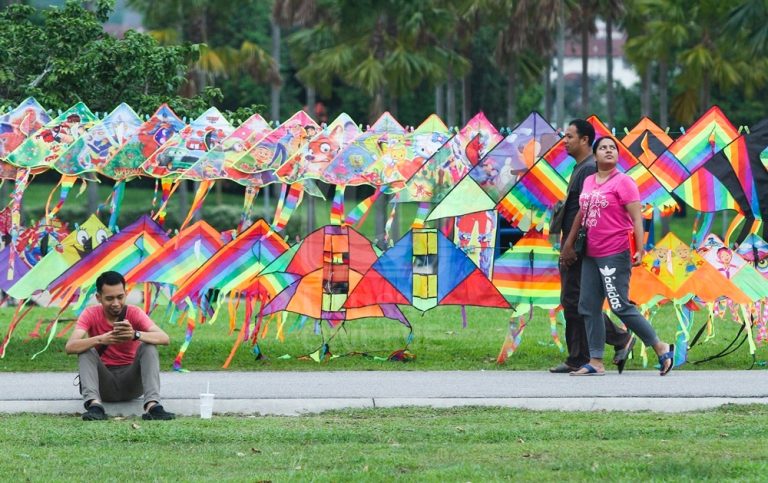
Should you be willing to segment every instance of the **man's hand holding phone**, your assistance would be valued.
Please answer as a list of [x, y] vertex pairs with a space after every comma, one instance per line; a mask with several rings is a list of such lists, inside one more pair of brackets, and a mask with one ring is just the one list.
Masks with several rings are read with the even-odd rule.
[[133, 339], [134, 330], [130, 323], [126, 320], [120, 320], [113, 323], [112, 335], [117, 342], [118, 343], [128, 341]]

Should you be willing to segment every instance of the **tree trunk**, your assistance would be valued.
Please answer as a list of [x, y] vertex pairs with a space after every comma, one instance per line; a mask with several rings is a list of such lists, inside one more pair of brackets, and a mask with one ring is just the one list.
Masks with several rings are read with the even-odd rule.
[[551, 59], [547, 58], [545, 62], [544, 73], [543, 77], [544, 93], [543, 101], [544, 103], [544, 113], [545, 117], [548, 122], [552, 122], [552, 95], [551, 88], [552, 90], [551, 79]]
[[[391, 229], [391, 239], [395, 242], [400, 239], [400, 227], [401, 209], [396, 210]], [[388, 203], [384, 205], [386, 206], [385, 213], [392, 209], [393, 205]], [[390, 196], [386, 198], [390, 200], [395, 196]]]
[[651, 113], [651, 94], [652, 72], [652, 66], [650, 62], [646, 66], [645, 73], [644, 71], [641, 82], [641, 116], [646, 116], [650, 117]]
[[702, 115], [710, 106], [711, 77], [708, 71], [705, 71], [703, 77], [701, 92], [701, 103], [699, 115]]
[[98, 183], [94, 182], [89, 182], [87, 186], [87, 199], [88, 213], [94, 213], [97, 211], [99, 204], [99, 196]]
[[384, 239], [385, 235], [386, 227], [387, 209], [386, 196], [381, 196], [375, 203], [373, 208], [375, 209], [375, 233], [374, 237], [376, 245], [381, 249], [386, 249], [386, 244]]
[[453, 70], [449, 65], [448, 70], [448, 77], [446, 85], [446, 121], [449, 127], [453, 127], [457, 125], [455, 91], [455, 81], [453, 73]]
[[[202, 209], [201, 209], [194, 213], [192, 220], [194, 222], [200, 221], [202, 218], [203, 212], [202, 214]], [[193, 194], [196, 194], [200, 186], [200, 182], [195, 180], [192, 184], [193, 188]], [[183, 217], [181, 221], [185, 220], [184, 219]], [[186, 218], [186, 213], [185, 216]]]
[[315, 229], [316, 207], [315, 201], [315, 197], [307, 194], [307, 201], [306, 199], [307, 209], [306, 234], [312, 233]]
[[306, 103], [307, 109], [306, 111], [309, 116], [317, 122], [315, 109], [316, 101], [316, 92], [315, 88], [311, 86], [306, 86]]
[[389, 106], [389, 110], [390, 114], [397, 119], [398, 115], [399, 106], [398, 99], [395, 95], [391, 95], [390, 97]]
[[511, 128], [516, 124], [517, 116], [516, 101], [517, 103], [516, 94], [517, 70], [516, 59], [509, 59], [510, 64], [507, 69], [507, 88], [506, 97], [507, 103], [506, 122], [508, 127]]
[[565, 118], [565, 85], [564, 62], [565, 38], [565, 28], [564, 19], [563, 2], [559, 2], [561, 11], [560, 18], [560, 22], [557, 41], [557, 66], [558, 76], [556, 80], [556, 128], [560, 129], [564, 128]]
[[581, 102], [582, 110], [585, 115], [590, 112], [589, 97], [589, 78], [588, 71], [589, 49], [589, 32], [584, 25], [581, 32], [582, 67], [581, 80]]
[[373, 124], [383, 113], [385, 109], [384, 104], [384, 93], [383, 88], [379, 88], [375, 94], [373, 100], [371, 111], [371, 117], [369, 121], [370, 124]]
[[471, 109], [471, 82], [470, 75], [469, 73], [463, 77], [461, 81], [462, 93], [462, 125], [466, 125], [470, 118], [472, 114]]
[[[281, 64], [281, 28], [273, 21], [271, 22], [272, 40], [272, 56], [279, 68]], [[279, 121], [280, 117], [280, 102], [281, 86], [273, 83], [271, 86], [271, 106], [270, 115], [272, 120]]]
[[659, 66], [659, 118], [660, 126], [664, 128], [669, 126], [668, 111], [668, 68], [669, 68], [667, 60], [661, 60]]
[[612, 43], [613, 29], [613, 22], [612, 15], [607, 15], [606, 18], [606, 74], [607, 88], [606, 92], [607, 110], [607, 118], [609, 126], [614, 127], [615, 125], [615, 103], [613, 85], [613, 47]]
[[445, 114], [445, 102], [444, 85], [442, 84], [437, 86], [436, 85], [434, 90], [435, 96], [435, 114], [444, 120]]
[[189, 199], [188, 184], [186, 180], [182, 180], [177, 191], [177, 195], [179, 198], [178, 213], [179, 217], [177, 222], [180, 223], [185, 219], [187, 214], [189, 211]]

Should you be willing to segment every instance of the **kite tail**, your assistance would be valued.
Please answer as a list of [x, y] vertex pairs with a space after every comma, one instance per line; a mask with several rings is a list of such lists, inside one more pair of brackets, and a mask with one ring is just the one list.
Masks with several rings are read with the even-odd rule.
[[48, 336], [45, 346], [41, 350], [34, 354], [31, 358], [33, 360], [39, 355], [46, 351], [49, 347], [55, 335], [56, 329], [60, 318], [63, 312], [68, 308], [67, 304], [63, 304], [63, 305], [57, 313], [55, 318], [49, 326], [47, 330]]
[[384, 240], [387, 245], [391, 247], [394, 243], [391, 237], [391, 232], [392, 226], [395, 220], [397, 204], [393, 204], [393, 206], [391, 210], [385, 225], [385, 229]]
[[513, 314], [510, 318], [509, 329], [504, 343], [497, 358], [497, 363], [502, 364], [514, 353], [521, 343], [523, 333], [526, 327], [526, 318], [522, 315], [517, 317]]
[[423, 229], [425, 225], [425, 221], [430, 211], [431, 206], [430, 202], [420, 202], [413, 222], [410, 228], [417, 229]]
[[193, 314], [190, 314], [187, 320], [187, 327], [185, 335], [185, 340], [180, 348], [178, 353], [174, 360], [173, 365], [173, 371], [184, 372], [182, 368], [182, 360], [190, 344], [196, 327], [196, 323]]
[[715, 213], [704, 213], [698, 212], [693, 227], [692, 246], [698, 246], [706, 235], [711, 232], [711, 228], [714, 221], [714, 217]]
[[[183, 231], [195, 215], [197, 213], [201, 210], [203, 203], [214, 183], [214, 180], [202, 180], [199, 185], [189, 211], [186, 217], [179, 228], [179, 232]], [[178, 236], [176, 242], [176, 247], [178, 247]]]
[[126, 181], [123, 179], [116, 182], [113, 189], [110, 205], [110, 218], [108, 224], [109, 230], [113, 233], [117, 233], [117, 221], [120, 215], [121, 207], [125, 192]]
[[688, 307], [674, 305], [675, 313], [678, 320], [678, 330], [676, 333], [675, 353], [674, 364], [676, 367], [681, 365], [687, 361], [687, 350], [690, 340], [690, 331], [693, 326], [694, 320], [693, 313]]
[[467, 316], [466, 307], [465, 305], [461, 305], [462, 324], [462, 328], [466, 329], [468, 324], [467, 323]]
[[285, 342], [285, 338], [283, 329], [285, 324], [287, 320], [287, 313], [283, 312], [281, 316], [279, 317], [276, 335], [276, 339], [277, 339], [284, 343]]
[[25, 299], [18, 305], [12, 318], [6, 335], [3, 340], [2, 345], [0, 345], [0, 359], [4, 358], [6, 353], [6, 349], [10, 341], [11, 336], [18, 325], [28, 314], [32, 308], [31, 306], [24, 308], [29, 299]]
[[7, 278], [9, 280], [13, 278], [15, 261], [17, 254], [17, 246], [18, 236], [21, 230], [21, 204], [23, 195], [28, 185], [30, 176], [30, 170], [21, 168], [17, 170], [13, 194], [11, 196], [11, 201], [10, 206], [11, 210], [11, 247], [9, 251], [9, 256]]
[[740, 224], [745, 220], [745, 216], [741, 213], [737, 213], [734, 217], [729, 226], [724, 236], [724, 242], [726, 246], [730, 246], [730, 241], [734, 233]]
[[291, 217], [301, 202], [303, 198], [304, 191], [302, 183], [293, 183], [287, 191], [285, 184], [282, 189], [281, 198], [278, 206], [273, 224], [273, 229], [276, 233], [282, 231], [287, 225]]
[[557, 317], [559, 316], [564, 320], [563, 311], [557, 311], [554, 309], [549, 309], [550, 333], [553, 341], [561, 353], [565, 351], [562, 343], [559, 337], [557, 329]]
[[370, 212], [370, 209], [383, 192], [378, 186], [373, 194], [359, 203], [356, 207], [351, 210], [344, 221], [345, 224], [354, 226], [359, 228], [365, 220]]
[[741, 313], [746, 330], [747, 334], [747, 339], [749, 347], [749, 351], [750, 355], [754, 358], [756, 351], [756, 345], [754, 336], [752, 328], [754, 323], [753, 317], [748, 313], [746, 305], [740, 305]]
[[301, 331], [309, 319], [309, 317], [305, 315], [299, 315], [296, 321], [289, 327], [288, 332], [289, 334], [295, 331]]
[[330, 215], [330, 224], [335, 225], [341, 225], [344, 214], [344, 195], [345, 187], [342, 185], [336, 185], [334, 196], [332, 203]]
[[[238, 335], [235, 339], [235, 341], [229, 355], [225, 361], [222, 367], [223, 369], [227, 369], [231, 363], [232, 360], [237, 350], [241, 344], [245, 337]], [[247, 330], [248, 317], [243, 322], [241, 329], [241, 334], [245, 334]]]
[[167, 206], [170, 198], [183, 180], [178, 180], [175, 182], [169, 178], [161, 178], [162, 198], [160, 206], [153, 217], [162, 227], [164, 224], [167, 213]]
[[237, 233], [241, 233], [251, 225], [251, 219], [253, 203], [260, 190], [260, 187], [251, 186], [247, 186], [245, 192], [243, 203], [243, 208], [240, 222], [237, 228]]
[[[50, 219], [56, 215], [59, 212], [67, 198], [71, 189], [74, 185], [78, 178], [72, 175], [62, 175], [62, 176], [57, 185], [50, 193], [46, 203], [45, 212], [45, 223], [48, 224]], [[59, 200], [53, 210], [49, 210], [53, 195], [57, 188], [60, 188]]]

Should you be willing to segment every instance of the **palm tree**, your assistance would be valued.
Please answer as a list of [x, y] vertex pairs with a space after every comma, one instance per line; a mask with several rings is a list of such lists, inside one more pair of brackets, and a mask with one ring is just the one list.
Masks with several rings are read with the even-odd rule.
[[625, 12], [623, 0], [602, 0], [600, 4], [600, 9], [603, 13], [606, 29], [606, 85], [607, 83], [606, 96], [607, 118], [609, 126], [614, 126], [615, 106], [613, 83], [613, 28], [615, 23], [620, 22]]
[[311, 79], [319, 90], [329, 92], [334, 79], [338, 79], [350, 86], [361, 89], [372, 98], [370, 117], [373, 121], [386, 109], [396, 105], [397, 98], [403, 93], [411, 90], [424, 81], [434, 85], [446, 78], [445, 70], [448, 66], [460, 75], [469, 67], [466, 59], [443, 47], [437, 40], [441, 38], [437, 30], [454, 23], [449, 11], [438, 1], [412, 2], [405, 0], [394, 0], [389, 2], [340, 0], [327, 6], [323, 19], [315, 25], [296, 32], [290, 37], [290, 46], [306, 55], [298, 74], [300, 79]]
[[529, 81], [538, 79], [548, 62], [543, 62], [543, 58], [551, 54], [554, 46], [555, 36], [560, 20], [558, 7], [561, 0], [518, 0], [517, 2], [503, 1], [497, 3], [494, 17], [504, 19], [498, 35], [494, 55], [497, 65], [506, 70], [507, 76], [507, 105], [506, 122], [510, 127], [517, 121], [516, 105], [517, 101], [515, 94], [518, 82], [523, 78]]
[[581, 44], [582, 70], [581, 75], [581, 110], [586, 113], [590, 111], [589, 94], [589, 78], [588, 71], [589, 49], [589, 38], [596, 33], [596, 27], [595, 23], [596, 19], [597, 0], [580, 0], [577, 4], [576, 8], [572, 9], [569, 16], [569, 25], [572, 33], [579, 36]]

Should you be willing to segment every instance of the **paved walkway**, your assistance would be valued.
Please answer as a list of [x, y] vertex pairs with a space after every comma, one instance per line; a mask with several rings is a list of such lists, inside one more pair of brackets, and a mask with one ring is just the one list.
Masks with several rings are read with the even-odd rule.
[[[602, 377], [576, 377], [552, 374], [542, 371], [457, 371], [413, 372], [409, 371], [319, 372], [213, 372], [163, 373], [161, 377], [165, 409], [184, 415], [196, 415], [199, 411], [199, 392], [215, 392], [214, 414], [230, 413], [272, 415], [294, 415], [331, 409], [412, 406], [448, 407], [473, 405], [513, 407], [540, 410], [645, 410], [675, 412], [711, 408], [726, 404], [768, 403], [768, 372], [764, 370], [740, 371], [675, 371], [663, 378], [652, 370], [626, 371], [621, 377], [614, 372]], [[0, 373], [0, 413], [34, 412], [41, 413], [75, 413], [83, 411], [74, 373]], [[110, 415], [135, 415], [141, 413], [141, 400], [106, 405]]]

